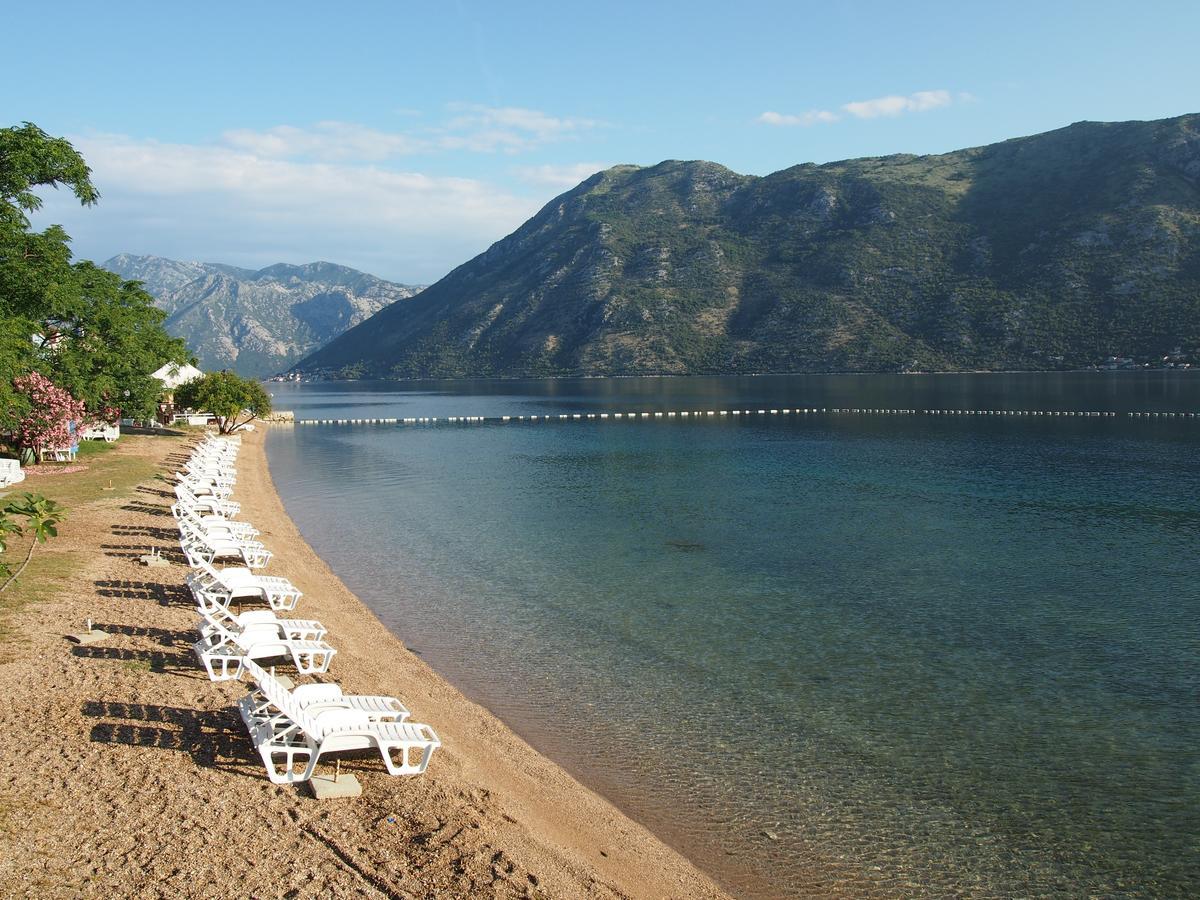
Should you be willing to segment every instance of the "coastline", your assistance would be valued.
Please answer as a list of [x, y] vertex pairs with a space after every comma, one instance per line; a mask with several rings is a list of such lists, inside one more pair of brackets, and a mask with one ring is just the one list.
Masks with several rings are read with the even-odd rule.
[[[306, 594], [297, 614], [323, 620], [339, 653], [329, 676], [351, 692], [395, 694], [436, 730], [444, 743], [421, 778], [390, 778], [373, 757], [343, 762], [363, 783], [363, 797], [351, 801], [315, 802], [304, 787], [270, 785], [231, 707], [245, 686], [207, 681], [190, 653], [195, 615], [182, 584], [186, 570], [175, 553], [167, 486], [150, 478], [84, 502], [46, 552], [73, 564], [49, 596], [6, 619], [11, 632], [0, 658], [0, 676], [8, 701], [0, 706], [0, 727], [22, 739], [0, 743], [0, 779], [6, 786], [0, 813], [0, 889], [2, 896], [133, 894], [144, 896], [257, 895], [261, 896], [726, 897], [710, 878], [640, 825], [534, 750], [488, 711], [470, 701], [403, 645], [306, 544], [284, 509], [267, 469], [264, 428], [244, 436], [235, 497], [276, 555], [266, 573], [290, 577]], [[177, 467], [185, 442], [170, 438], [130, 438], [110, 456], [136, 455], [163, 473]], [[112, 636], [100, 645], [80, 648], [63, 639], [87, 616]], [[168, 568], [146, 570], [135, 561], [151, 545], [173, 560]], [[53, 484], [38, 478], [22, 487], [53, 494]]]
[[[447, 769], [491, 797], [493, 825], [503, 834], [505, 846], [520, 847], [558, 863], [588, 896], [602, 883], [624, 896], [722, 897], [726, 895], [693, 864], [524, 741], [490, 711], [472, 701], [406, 647], [355, 594], [350, 591], [302, 537], [286, 511], [271, 478], [265, 454], [265, 428], [243, 438], [243, 456], [254, 455], [255, 482], [242, 492], [248, 513], [275, 525], [274, 543], [287, 547], [287, 570], [297, 569], [293, 580], [305, 591], [305, 615], [315, 614], [331, 628], [341, 655], [332, 671], [347, 690], [393, 693], [403, 698], [417, 720], [432, 723], [444, 742], [429, 770]], [[550, 896], [573, 896], [570, 880], [549, 891]], [[320, 605], [307, 605], [318, 595]]]

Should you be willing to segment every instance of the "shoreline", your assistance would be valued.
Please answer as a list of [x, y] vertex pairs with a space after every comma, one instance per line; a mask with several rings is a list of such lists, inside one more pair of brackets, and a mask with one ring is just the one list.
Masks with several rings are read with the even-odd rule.
[[[271, 476], [265, 450], [267, 427], [243, 437], [243, 457], [252, 449], [257, 484], [243, 495], [251, 504], [242, 518], [267, 512], [266, 518], [288, 532], [287, 540], [301, 543], [308, 558], [302, 568], [320, 570], [322, 595], [333, 595], [343, 610], [323, 615], [323, 623], [337, 623], [341, 611], [350, 612], [362, 621], [353, 646], [365, 639], [383, 653], [361, 661], [376, 670], [384, 657], [403, 657], [405, 664], [403, 677], [376, 671], [372, 675], [387, 681], [385, 693], [391, 693], [391, 683], [403, 684], [396, 692], [414, 712], [414, 719], [431, 723], [444, 742], [429, 769], [433, 772], [443, 754], [461, 753], [468, 758], [454, 760], [466, 772], [475, 773], [501, 804], [500, 818], [537, 822], [529, 835], [535, 842], [568, 854], [584, 868], [593, 867], [629, 896], [687, 896], [726, 896], [710, 877], [658, 837], [529, 744], [489, 710], [474, 701], [411, 651], [339, 577], [305, 540], [288, 514]], [[507, 762], [503, 765], [488, 761], [488, 743], [502, 745]], [[333, 640], [340, 639], [347, 623], [330, 625]], [[362, 690], [380, 691], [379, 681], [353, 685]], [[341, 656], [331, 671], [341, 682]], [[633, 848], [619, 848], [619, 841], [633, 841]], [[607, 846], [604, 856], [593, 848]], [[422, 701], [409, 702], [421, 691]], [[514, 809], [523, 817], [509, 816]], [[342, 684], [350, 689], [349, 677]]]
[[[70, 519], [37, 557], [54, 576], [35, 586], [44, 596], [7, 615], [0, 676], [7, 702], [0, 704], [0, 728], [20, 737], [0, 744], [0, 896], [137, 896], [640, 897], [718, 898], [728, 896], [692, 863], [531, 747], [492, 714], [466, 698], [398, 640], [307, 545], [284, 509], [267, 469], [264, 428], [243, 436], [235, 497], [276, 555], [264, 573], [289, 577], [306, 594], [295, 614], [324, 621], [339, 652], [329, 676], [349, 692], [393, 694], [436, 729], [443, 743], [424, 776], [394, 779], [368, 754], [341, 762], [364, 785], [361, 799], [317, 802], [305, 787], [270, 784], [232, 707], [246, 685], [208, 682], [190, 650], [196, 620], [170, 516], [168, 484], [159, 479], [180, 465], [188, 442], [176, 437], [128, 437], [92, 465], [93, 472], [51, 479], [31, 478], [20, 488], [55, 496], [63, 485], [95, 483], [72, 500]], [[65, 640], [87, 617], [110, 636], [95, 646], [79, 646]], [[166, 568], [145, 569], [136, 558], [155, 546], [172, 562]], [[132, 472], [113, 492], [99, 486], [122, 466]]]

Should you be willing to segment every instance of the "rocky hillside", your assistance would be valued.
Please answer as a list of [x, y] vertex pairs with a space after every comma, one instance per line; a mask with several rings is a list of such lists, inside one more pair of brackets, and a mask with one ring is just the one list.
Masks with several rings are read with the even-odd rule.
[[1200, 115], [1151, 122], [1079, 123], [1056, 131], [937, 156], [902, 155], [796, 166], [762, 178], [740, 175], [713, 163], [668, 161], [649, 168], [619, 166], [594, 176], [550, 203], [522, 227], [405, 304], [390, 307], [297, 364], [310, 375], [395, 377], [479, 375], [1030, 369], [1082, 366], [1110, 355], [1144, 357], [1200, 348]]
[[299, 358], [396, 301], [412, 298], [421, 288], [392, 283], [346, 267], [320, 261], [302, 266], [279, 264], [256, 271], [219, 264], [177, 261], [151, 256], [119, 254], [102, 265], [125, 278], [140, 280], [168, 315], [166, 330], [185, 339], [205, 370], [231, 368], [244, 375], [261, 377], [285, 370]]

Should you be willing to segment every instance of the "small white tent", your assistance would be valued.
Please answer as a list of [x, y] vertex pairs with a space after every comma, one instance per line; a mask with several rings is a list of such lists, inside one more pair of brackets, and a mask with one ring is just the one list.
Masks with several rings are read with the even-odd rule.
[[202, 377], [204, 373], [193, 365], [189, 364], [180, 365], [176, 363], [169, 363], [152, 373], [152, 377], [156, 378], [163, 382], [165, 391], [173, 391], [181, 385]]

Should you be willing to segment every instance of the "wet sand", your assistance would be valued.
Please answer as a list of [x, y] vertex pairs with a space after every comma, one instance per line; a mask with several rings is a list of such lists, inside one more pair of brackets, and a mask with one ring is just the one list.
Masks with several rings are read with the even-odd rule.
[[[433, 725], [443, 742], [425, 776], [393, 779], [369, 753], [343, 761], [341, 771], [356, 774], [364, 789], [359, 799], [317, 802], [305, 786], [272, 786], [233, 708], [245, 684], [209, 682], [190, 651], [196, 620], [169, 511], [169, 484], [154, 480], [76, 503], [58, 538], [43, 550], [71, 563], [49, 597], [8, 617], [0, 668], [0, 896], [125, 896], [664, 897], [724, 897], [719, 888], [686, 859], [529, 746], [486, 710], [471, 702], [412, 653], [341, 583], [300, 537], [270, 482], [260, 429], [244, 438], [235, 495], [275, 556], [265, 573], [287, 576], [306, 593], [294, 615], [322, 620], [339, 652], [329, 676], [349, 692], [393, 694], [405, 701], [416, 720]], [[184, 460], [185, 443], [179, 439], [127, 437], [114, 454], [141, 456], [166, 473]], [[83, 648], [65, 639], [89, 617], [112, 637]], [[65, 476], [31, 478], [19, 488], [53, 494]], [[156, 546], [173, 562], [166, 568], [146, 568], [136, 559]]]

